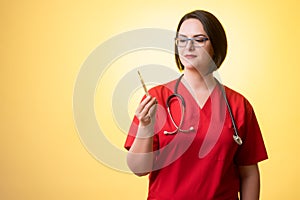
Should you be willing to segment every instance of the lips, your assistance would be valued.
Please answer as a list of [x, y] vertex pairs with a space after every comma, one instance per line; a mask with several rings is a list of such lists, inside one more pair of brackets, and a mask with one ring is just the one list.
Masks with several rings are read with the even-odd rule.
[[193, 54], [187, 54], [183, 56], [186, 57], [184, 58], [191, 59], [198, 57], [197, 56]]

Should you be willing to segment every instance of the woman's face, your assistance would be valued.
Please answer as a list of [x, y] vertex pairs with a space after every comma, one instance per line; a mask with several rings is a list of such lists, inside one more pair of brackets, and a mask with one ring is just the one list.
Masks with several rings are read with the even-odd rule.
[[[192, 18], [186, 20], [182, 23], [178, 33], [179, 40], [177, 40], [177, 45], [180, 59], [186, 70], [187, 69], [196, 69], [202, 74], [207, 74], [212, 66], [213, 62], [212, 58], [214, 53], [213, 48], [209, 39], [206, 32], [204, 31], [202, 23], [197, 19]], [[197, 39], [192, 41], [190, 40], [187, 41], [185, 47], [184, 42], [187, 38], [191, 39], [192, 38]]]

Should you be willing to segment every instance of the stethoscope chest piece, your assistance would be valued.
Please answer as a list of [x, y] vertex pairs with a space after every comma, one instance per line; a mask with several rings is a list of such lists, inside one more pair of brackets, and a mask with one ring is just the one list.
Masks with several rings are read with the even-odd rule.
[[235, 142], [239, 145], [243, 145], [241, 144], [243, 143], [241, 138], [237, 135], [233, 135], [233, 138]]

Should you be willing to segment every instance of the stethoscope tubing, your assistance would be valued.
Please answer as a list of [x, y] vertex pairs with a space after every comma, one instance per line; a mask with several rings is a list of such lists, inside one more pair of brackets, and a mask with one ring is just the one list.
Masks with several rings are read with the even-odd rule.
[[[182, 74], [178, 79], [176, 82], [174, 90], [174, 93], [168, 97], [166, 104], [167, 108], [167, 111], [172, 123], [175, 127], [175, 130], [171, 131], [164, 131], [164, 134], [168, 135], [169, 134], [174, 134], [178, 132], [188, 133], [196, 130], [194, 128], [192, 125], [189, 129], [181, 129], [184, 119], [185, 107], [186, 107], [184, 98], [178, 93], [178, 87], [181, 80], [184, 74]], [[225, 92], [224, 86], [216, 79], [217, 83], [221, 90], [223, 98], [224, 98], [226, 106], [230, 116], [234, 131], [233, 138], [235, 142], [239, 145], [243, 144], [242, 143], [242, 139], [239, 137], [238, 133], [237, 128], [233, 114]], [[181, 103], [181, 116], [180, 123], [178, 126], [175, 122], [172, 116], [170, 109], [170, 103], [172, 98], [176, 98], [180, 99]]]

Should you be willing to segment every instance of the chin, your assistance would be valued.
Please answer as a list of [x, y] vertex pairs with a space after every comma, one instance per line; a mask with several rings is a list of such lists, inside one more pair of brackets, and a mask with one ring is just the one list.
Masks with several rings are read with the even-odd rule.
[[209, 71], [208, 67], [204, 67], [198, 66], [198, 67], [191, 65], [187, 65], [183, 66], [186, 67], [183, 69], [192, 71], [196, 71], [200, 74], [203, 75], [207, 75], [210, 70]]

